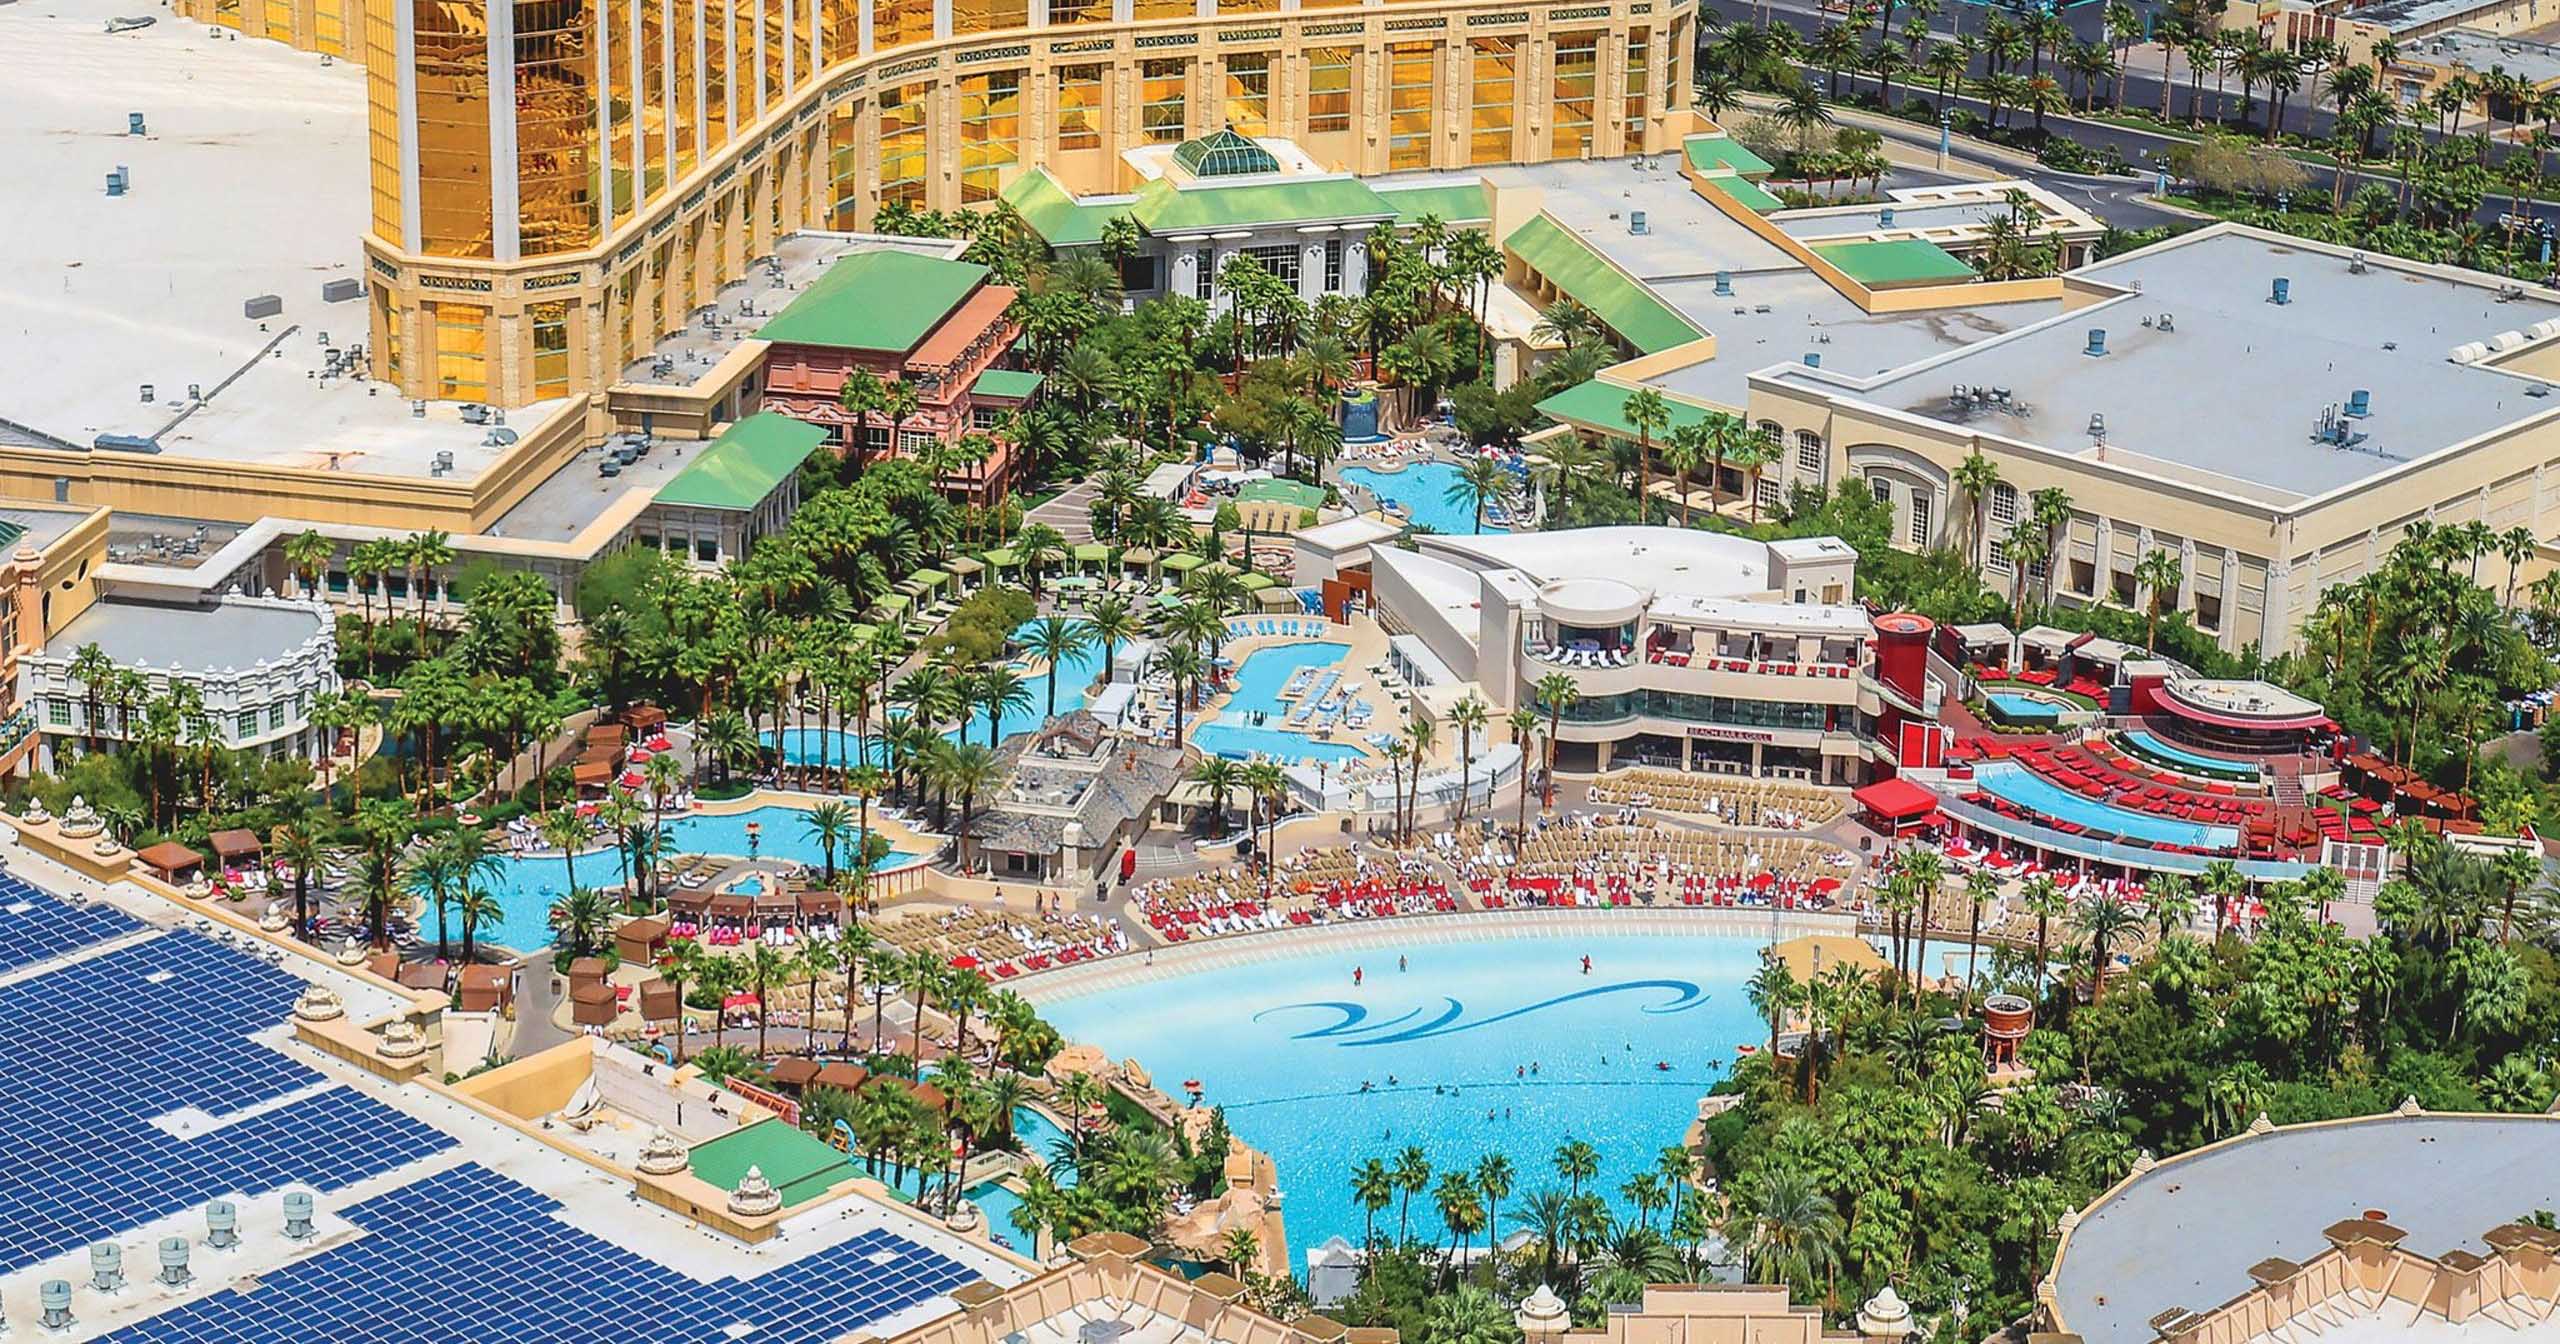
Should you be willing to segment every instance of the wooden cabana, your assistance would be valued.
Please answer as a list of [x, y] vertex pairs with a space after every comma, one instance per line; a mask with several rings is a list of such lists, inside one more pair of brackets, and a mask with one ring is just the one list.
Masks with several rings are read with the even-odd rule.
[[590, 956], [578, 958], [571, 963], [568, 972], [569, 981], [573, 994], [578, 990], [604, 982], [608, 969], [602, 959]]
[[228, 869], [254, 866], [262, 855], [262, 845], [258, 837], [252, 830], [234, 828], [213, 832], [207, 839], [221, 867]]
[[815, 1060], [799, 1056], [788, 1056], [772, 1064], [767, 1075], [772, 1083], [796, 1092], [812, 1083], [822, 1071], [822, 1066]]
[[446, 987], [446, 969], [439, 963], [421, 962], [403, 965], [398, 969], [396, 980], [403, 988], [429, 992], [443, 992]]
[[653, 978], [640, 984], [638, 992], [641, 1016], [646, 1021], [652, 1023], [672, 1023], [681, 1016], [681, 1004], [675, 985], [663, 979]]
[[512, 1003], [515, 973], [508, 967], [476, 964], [463, 967], [459, 975], [460, 1010], [466, 1012], [501, 1012]]
[[869, 1078], [867, 1071], [860, 1066], [848, 1063], [838, 1062], [825, 1065], [812, 1080], [811, 1086], [836, 1088], [849, 1093], [858, 1092]]
[[174, 883], [181, 882], [194, 875], [202, 868], [203, 857], [191, 847], [172, 841], [163, 841], [143, 849], [137, 856], [140, 862], [163, 880]]
[[577, 988], [571, 994], [573, 1024], [583, 1028], [599, 1028], [611, 1026], [619, 1014], [618, 998], [614, 986], [599, 982]]
[[615, 932], [615, 944], [620, 960], [626, 964], [643, 965], [653, 962], [667, 944], [671, 921], [661, 915], [625, 921]]

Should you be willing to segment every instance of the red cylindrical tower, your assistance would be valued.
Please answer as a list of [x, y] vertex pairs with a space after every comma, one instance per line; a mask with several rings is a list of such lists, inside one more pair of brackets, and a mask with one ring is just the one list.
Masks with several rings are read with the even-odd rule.
[[1985, 1042], [1993, 1068], [2014, 1064], [2020, 1043], [2033, 1028], [2033, 1011], [2031, 1003], [2025, 997], [2009, 994], [1992, 994], [1982, 1002]]
[[1877, 642], [1877, 677], [1914, 703], [1926, 705], [1927, 652], [1934, 625], [1930, 618], [1914, 613], [1889, 613], [1874, 620]]

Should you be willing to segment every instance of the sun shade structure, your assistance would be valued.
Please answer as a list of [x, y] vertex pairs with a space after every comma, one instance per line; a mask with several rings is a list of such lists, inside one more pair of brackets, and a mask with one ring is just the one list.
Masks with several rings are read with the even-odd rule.
[[1926, 816], [1937, 808], [1937, 798], [1927, 790], [1898, 777], [1863, 786], [1852, 794], [1853, 800], [1872, 816], [1898, 826]]

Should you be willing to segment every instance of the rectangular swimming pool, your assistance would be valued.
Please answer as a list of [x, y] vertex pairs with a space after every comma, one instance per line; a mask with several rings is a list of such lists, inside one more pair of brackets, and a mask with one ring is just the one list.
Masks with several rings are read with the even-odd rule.
[[1995, 722], [2004, 726], [2023, 727], [2052, 726], [2058, 722], [2061, 707], [2037, 697], [2009, 692], [1994, 691], [1986, 693], [1985, 699]]
[[2233, 848], [2239, 839], [2232, 828], [2211, 826], [2125, 809], [2074, 794], [2015, 763], [1993, 762], [1976, 767], [1975, 783], [1985, 791], [2026, 810], [2073, 823], [2104, 834], [2143, 840], [2153, 845], [2168, 844], [2199, 848]]

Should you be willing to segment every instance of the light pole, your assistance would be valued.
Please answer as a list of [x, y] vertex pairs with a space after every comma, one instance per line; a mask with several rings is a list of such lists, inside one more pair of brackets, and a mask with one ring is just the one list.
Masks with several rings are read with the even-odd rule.
[[1951, 144], [1953, 99], [1949, 98], [1939, 109], [1939, 131], [1937, 167], [1942, 172], [1948, 167]]

